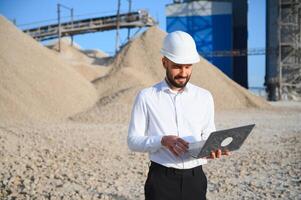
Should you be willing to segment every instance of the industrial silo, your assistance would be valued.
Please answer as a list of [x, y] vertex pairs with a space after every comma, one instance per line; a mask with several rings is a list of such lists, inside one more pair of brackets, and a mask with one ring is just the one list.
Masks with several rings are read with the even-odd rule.
[[[181, 30], [189, 33], [196, 41], [198, 52], [222, 71], [229, 77], [241, 85], [247, 88], [248, 87], [247, 74], [247, 57], [246, 52], [247, 46], [247, 1], [243, 0], [213, 1], [203, 1], [175, 0], [173, 4], [166, 5], [166, 20], [167, 32]], [[241, 53], [242, 52], [246, 53], [243, 56]], [[233, 55], [236, 53], [235, 58]]]
[[267, 20], [266, 35], [266, 46], [268, 50], [266, 56], [266, 65], [265, 84], [267, 91], [268, 96], [268, 100], [273, 101], [277, 101], [280, 97], [279, 92], [279, 85], [280, 87], [279, 80], [279, 58], [278, 54], [279, 38], [279, 33], [278, 35], [279, 29], [278, 23], [279, 13], [279, 5], [278, 1], [272, 1], [268, 0], [267, 3], [266, 22]]

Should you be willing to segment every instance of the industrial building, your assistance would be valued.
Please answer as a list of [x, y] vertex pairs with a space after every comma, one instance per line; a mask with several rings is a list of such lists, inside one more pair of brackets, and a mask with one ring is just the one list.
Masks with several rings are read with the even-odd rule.
[[266, 70], [265, 83], [268, 94], [268, 100], [276, 101], [283, 99], [289, 99], [298, 100], [301, 96], [301, 22], [301, 0], [267, 0], [267, 19], [266, 46], [268, 50], [266, 57]]
[[196, 41], [198, 52], [221, 70], [229, 77], [247, 89], [248, 87], [247, 53], [241, 54], [241, 52], [246, 52], [247, 48], [247, 0], [210, 0], [205, 1], [185, 0], [174, 0], [172, 4], [166, 5], [166, 16], [167, 32], [171, 32], [177, 30], [181, 30], [189, 33]]

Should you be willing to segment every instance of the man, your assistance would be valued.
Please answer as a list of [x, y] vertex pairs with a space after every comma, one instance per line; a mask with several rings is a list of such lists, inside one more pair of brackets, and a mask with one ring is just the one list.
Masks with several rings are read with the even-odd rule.
[[[187, 33], [180, 31], [176, 31], [169, 34], [165, 37], [161, 51], [162, 56], [162, 64], [166, 71], [166, 75], [165, 80], [149, 88], [143, 89], [137, 96], [132, 111], [128, 134], [128, 145], [131, 150], [141, 152], [148, 152], [151, 162], [147, 179], [145, 185], [145, 200], [195, 200], [206, 199], [207, 179], [202, 169], [202, 165], [207, 163], [207, 158], [197, 159], [191, 157], [187, 152], [190, 143], [207, 139], [211, 132], [215, 131], [214, 116], [214, 106], [213, 99], [210, 93], [206, 90], [189, 83], [192, 72], [192, 64], [199, 62], [200, 60], [193, 38]], [[228, 152], [222, 152], [219, 150], [211, 153], [211, 158], [219, 157], [223, 154], [228, 155]]]

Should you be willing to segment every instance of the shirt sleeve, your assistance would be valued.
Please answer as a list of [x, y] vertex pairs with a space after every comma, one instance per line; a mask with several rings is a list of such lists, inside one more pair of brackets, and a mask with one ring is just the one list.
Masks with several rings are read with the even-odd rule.
[[142, 152], [155, 152], [159, 149], [161, 148], [161, 142], [162, 136], [148, 136], [147, 134], [148, 122], [148, 115], [146, 103], [142, 92], [140, 92], [137, 96], [135, 100], [135, 102], [132, 109], [131, 118], [128, 130], [128, 135], [127, 140], [129, 149], [133, 151]]
[[212, 95], [209, 93], [208, 103], [207, 108], [207, 122], [202, 134], [202, 138], [203, 140], [207, 140], [211, 133], [215, 131], [216, 131], [214, 120], [214, 103]]

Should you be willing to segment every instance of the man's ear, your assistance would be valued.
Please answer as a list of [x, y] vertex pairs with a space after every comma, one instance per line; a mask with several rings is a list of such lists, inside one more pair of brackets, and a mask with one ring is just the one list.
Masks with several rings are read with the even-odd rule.
[[165, 62], [167, 62], [165, 57], [162, 57], [161, 62], [162, 60], [162, 64], [165, 69], [167, 68], [166, 65], [167, 63]]

